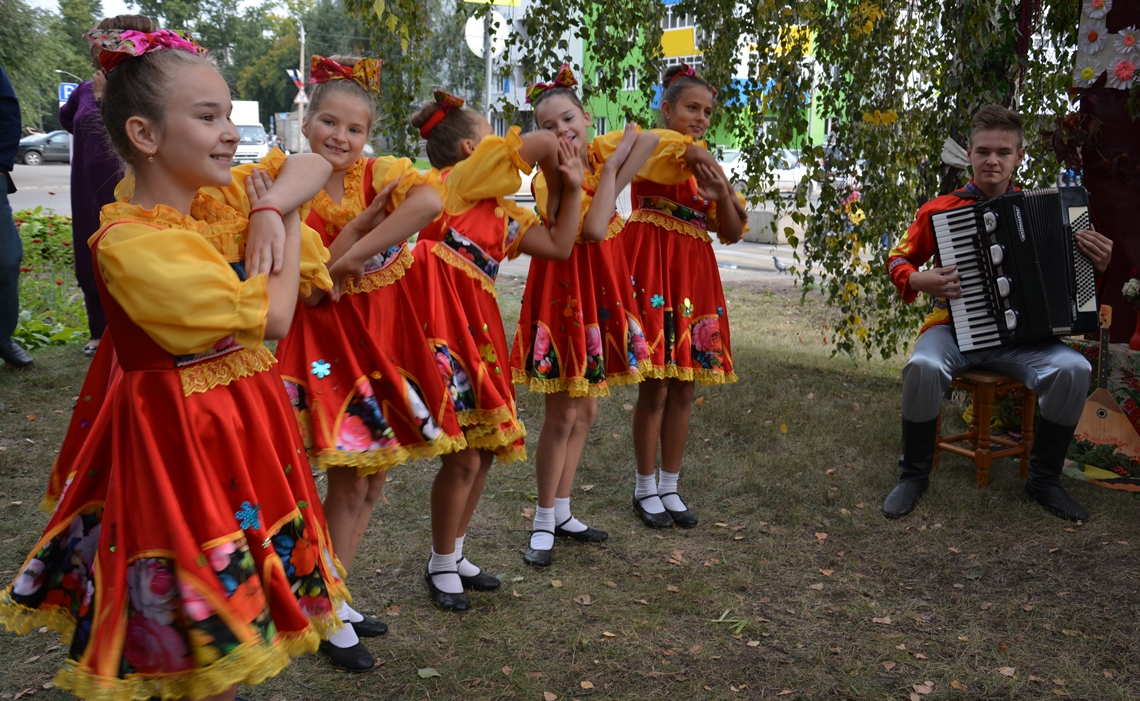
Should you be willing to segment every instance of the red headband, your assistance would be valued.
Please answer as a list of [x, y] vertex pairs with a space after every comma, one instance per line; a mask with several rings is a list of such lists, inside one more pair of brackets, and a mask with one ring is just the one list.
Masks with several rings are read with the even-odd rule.
[[187, 31], [159, 30], [152, 33], [146, 33], [134, 30], [94, 29], [84, 34], [91, 45], [100, 47], [99, 59], [100, 65], [105, 73], [109, 73], [128, 57], [139, 57], [151, 52], [167, 50], [178, 50], [202, 56], [207, 55], [207, 50], [197, 44]]
[[717, 93], [716, 88], [712, 86], [698, 76], [695, 70], [690, 66], [682, 61], [680, 64], [682, 70], [673, 76], [666, 87], [671, 87], [673, 83], [682, 78], [690, 78], [703, 83], [710, 89], [715, 97]]
[[424, 124], [419, 128], [419, 132], [422, 138], [427, 139], [432, 131], [444, 118], [449, 113], [454, 110], [461, 109], [465, 101], [461, 98], [452, 95], [441, 90], [438, 90], [433, 92], [436, 100], [436, 109]]

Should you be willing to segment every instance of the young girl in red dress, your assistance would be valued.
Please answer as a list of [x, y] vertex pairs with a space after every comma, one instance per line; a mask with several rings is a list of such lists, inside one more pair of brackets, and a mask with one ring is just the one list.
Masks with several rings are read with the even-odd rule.
[[[428, 458], [462, 449], [466, 444], [417, 312], [416, 290], [401, 283], [413, 261], [406, 239], [441, 214], [443, 188], [434, 173], [420, 174], [406, 157], [362, 158], [374, 119], [373, 95], [379, 86], [380, 62], [370, 59], [313, 56], [311, 66], [312, 96], [303, 129], [312, 149], [334, 167], [321, 192], [301, 210], [306, 223], [321, 233], [332, 254], [333, 295], [298, 309], [292, 328], [276, 352], [313, 463], [328, 471], [328, 491], [324, 504], [335, 549], [345, 566], [350, 568], [390, 468], [413, 459]], [[387, 626], [344, 605], [338, 613], [350, 624], [320, 648], [337, 665], [356, 672], [370, 670], [376, 661], [358, 639], [383, 634]]]
[[[102, 228], [91, 239], [97, 281], [122, 373], [108, 396], [100, 435], [91, 435], [79, 453], [76, 472], [46, 530], [12, 585], [0, 597], [0, 621], [20, 633], [48, 625], [71, 637], [69, 656], [55, 683], [82, 698], [234, 699], [237, 684], [255, 684], [281, 671], [291, 655], [316, 649], [319, 634], [341, 625], [333, 609], [346, 595], [327, 538], [324, 518], [273, 358], [261, 342], [287, 331], [301, 284], [302, 232], [296, 213], [279, 213], [267, 174], [255, 173], [247, 185], [250, 208], [244, 213], [224, 203], [203, 214], [199, 188], [229, 185], [238, 135], [229, 119], [229, 87], [196, 44], [181, 32], [105, 32], [90, 37], [104, 48], [100, 61], [108, 74], [103, 115], [112, 144], [137, 177], [131, 200], [104, 207]], [[206, 238], [231, 236], [247, 227], [250, 235], [282, 253], [270, 267], [250, 276]], [[316, 267], [325, 253], [316, 243]]]
[[[633, 507], [647, 527], [696, 527], [697, 519], [678, 494], [678, 477], [689, 429], [689, 419], [695, 380], [707, 385], [735, 382], [730, 349], [727, 309], [709, 232], [715, 232], [723, 243], [734, 243], [743, 236], [746, 214], [740, 198], [700, 139], [708, 129], [716, 91], [684, 63], [665, 71], [660, 118], [667, 129], [657, 131], [666, 150], [678, 157], [655, 159], [642, 169], [632, 186], [632, 212], [622, 236], [640, 308], [652, 366], [639, 388], [633, 426], [637, 473]], [[661, 451], [660, 481], [655, 483], [654, 472], [659, 444]]]
[[[411, 120], [426, 141], [429, 160], [439, 170], [446, 189], [443, 216], [420, 232], [411, 275], [427, 317], [429, 337], [441, 369], [449, 377], [452, 402], [467, 438], [468, 450], [445, 455], [431, 492], [432, 550], [425, 577], [434, 602], [454, 612], [469, 609], [469, 599], [463, 592], [468, 572], [461, 548], [494, 456], [503, 462], [525, 459], [524, 428], [518, 419], [508, 360], [509, 350], [495, 293], [495, 281], [501, 260], [521, 254], [564, 261], [570, 254], [578, 228], [581, 199], [582, 163], [575, 147], [545, 130], [521, 136], [519, 127], [512, 127], [504, 137], [494, 136], [487, 120], [477, 113], [462, 107], [462, 100], [438, 91], [435, 102], [427, 103]], [[521, 187], [520, 171], [529, 172], [534, 161], [542, 165], [550, 192], [560, 194], [559, 202], [547, 207], [549, 227], [507, 198]]]
[[[549, 566], [555, 537], [598, 543], [609, 536], [605, 531], [584, 525], [570, 513], [571, 488], [589, 431], [597, 415], [597, 397], [609, 395], [609, 385], [640, 382], [642, 369], [649, 368], [648, 352], [624, 253], [617, 237], [624, 224], [615, 211], [616, 199], [653, 152], [659, 140], [656, 134], [638, 132], [632, 123], [623, 131], [598, 136], [594, 142], [606, 152], [587, 141], [586, 130], [591, 120], [574, 91], [577, 81], [565, 63], [551, 84], [535, 84], [528, 94], [536, 125], [573, 145], [585, 168], [579, 231], [571, 256], [565, 261], [532, 259], [511, 355], [513, 381], [545, 395], [545, 415], [535, 454], [538, 494], [533, 530], [523, 558], [528, 565]], [[539, 213], [547, 214], [548, 198], [544, 172], [532, 181]]]

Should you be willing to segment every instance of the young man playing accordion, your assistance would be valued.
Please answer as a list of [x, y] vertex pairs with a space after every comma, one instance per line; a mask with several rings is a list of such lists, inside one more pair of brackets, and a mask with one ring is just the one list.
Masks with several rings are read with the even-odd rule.
[[[961, 279], [955, 265], [919, 270], [937, 252], [930, 215], [1016, 191], [1011, 176], [1024, 157], [1022, 122], [1016, 113], [997, 105], [988, 105], [974, 115], [968, 152], [973, 177], [965, 187], [923, 204], [908, 231], [888, 256], [887, 269], [907, 304], [913, 302], [921, 291], [935, 300], [903, 373], [902, 425], [903, 449], [899, 462], [900, 479], [881, 507], [885, 516], [898, 519], [910, 513], [929, 485], [940, 404], [953, 378], [968, 368], [987, 368], [1008, 375], [1039, 394], [1040, 415], [1031, 454], [1026, 493], [1057, 517], [1077, 521], [1091, 518], [1087, 510], [1065, 492], [1059, 480], [1067, 450], [1084, 406], [1090, 380], [1091, 366], [1082, 355], [1055, 338], [965, 352], [961, 352], [950, 324], [949, 300], [963, 297]], [[1077, 245], [1090, 259], [1099, 277], [1105, 272], [1112, 255], [1112, 241], [1087, 228], [1074, 234]]]

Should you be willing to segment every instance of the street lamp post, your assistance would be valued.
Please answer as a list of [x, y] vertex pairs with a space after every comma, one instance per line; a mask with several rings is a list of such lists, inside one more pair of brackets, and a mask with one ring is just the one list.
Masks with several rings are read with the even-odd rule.
[[56, 73], [70, 76], [76, 79], [80, 83], [84, 82], [84, 79], [70, 72], [58, 69], [53, 69]]

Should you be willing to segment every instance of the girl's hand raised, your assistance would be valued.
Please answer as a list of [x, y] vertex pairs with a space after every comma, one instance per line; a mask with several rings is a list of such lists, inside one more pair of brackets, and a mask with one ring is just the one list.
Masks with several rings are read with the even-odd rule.
[[619, 169], [625, 162], [637, 141], [639, 133], [635, 122], [627, 123], [621, 140], [613, 153], [605, 163], [613, 163], [615, 168]]
[[[280, 215], [272, 209], [265, 209], [250, 213], [245, 250], [245, 263], [247, 278], [255, 275], [275, 273], [281, 270], [284, 257], [285, 237], [285, 229]], [[254, 168], [245, 182], [251, 210], [257, 208], [275, 182], [266, 171]]]
[[702, 163], [697, 163], [692, 165], [692, 170], [697, 180], [699, 194], [706, 200], [719, 202], [732, 195], [732, 189], [719, 166]]
[[567, 140], [559, 139], [559, 165], [558, 170], [563, 178], [563, 191], [571, 191], [581, 189], [584, 177], [584, 170], [582, 160], [577, 148]]

